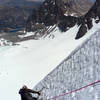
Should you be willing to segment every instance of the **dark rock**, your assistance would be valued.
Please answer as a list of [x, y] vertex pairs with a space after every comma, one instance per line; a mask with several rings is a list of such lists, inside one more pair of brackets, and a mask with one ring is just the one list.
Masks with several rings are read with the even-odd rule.
[[[65, 21], [64, 12], [65, 13], [67, 9], [66, 6], [68, 5], [62, 1], [64, 0], [47, 0], [45, 1], [44, 2], [40, 7], [39, 9], [34, 11], [34, 12], [29, 18], [27, 22], [26, 29], [28, 31], [32, 31], [32, 30], [36, 25], [34, 24], [39, 23], [39, 24], [44, 23], [42, 24], [46, 26], [44, 27], [51, 26], [52, 26], [56, 24], [59, 26], [61, 26], [61, 23], [64, 21]], [[67, 18], [66, 18], [68, 22], [68, 19], [70, 19], [73, 17], [69, 18], [71, 17]], [[64, 18], [64, 20], [60, 21], [62, 20], [61, 19]]]
[[64, 14], [60, 20], [59, 24], [58, 25], [59, 29], [63, 32], [65, 32], [75, 25], [77, 23], [78, 19], [77, 17], [69, 16], [64, 16]]
[[80, 28], [75, 38], [75, 39], [79, 39], [85, 35], [87, 31], [87, 29], [86, 24], [82, 24], [80, 27]]
[[[75, 39], [78, 39], [84, 36], [88, 30], [92, 28], [93, 26], [93, 22], [92, 24], [93, 18], [94, 18], [97, 24], [100, 20], [100, 1], [98, 0], [95, 3], [91, 8], [92, 9], [88, 10], [90, 7], [87, 1], [89, 0], [86, 0], [49, 0], [45, 0], [41, 6], [37, 9], [38, 8], [34, 8], [32, 14], [27, 18], [27, 17], [29, 14], [30, 9], [26, 10], [24, 7], [24, 3], [21, 9], [19, 7], [13, 6], [7, 7], [2, 10], [0, 16], [0, 30], [3, 34], [2, 30], [8, 31], [9, 34], [5, 34], [1, 35], [1, 37], [3, 36], [4, 38], [9, 40], [13, 42], [17, 42], [24, 41], [32, 39], [38, 39], [42, 37], [46, 37], [49, 34], [57, 27], [62, 31], [60, 32], [65, 32], [76, 25], [77, 25], [80, 27]], [[33, 31], [34, 33], [33, 35], [21, 38], [19, 37], [20, 33], [18, 32], [14, 32], [17, 34], [15, 34], [11, 31], [16, 31], [15, 27], [19, 28], [19, 26], [22, 27], [24, 27], [25, 25], [26, 33], [25, 33], [22, 31], [22, 35], [24, 35], [28, 32]], [[83, 9], [84, 7], [85, 9], [85, 10]], [[22, 10], [23, 7], [23, 12]], [[5, 12], [4, 14], [2, 13]], [[25, 29], [21, 29], [23, 30]]]
[[[75, 25], [78, 24], [80, 27], [78, 34], [76, 37], [79, 36], [77, 37], [82, 37], [85, 33], [86, 31], [87, 33], [87, 29], [91, 29], [93, 25], [92, 24], [92, 18], [90, 18], [90, 17], [92, 13], [92, 12], [88, 14], [87, 11], [88, 13], [89, 4], [87, 1], [88, 0], [85, 0], [85, 4], [83, 1], [79, 0], [76, 1], [78, 2], [71, 0], [45, 0], [41, 6], [40, 7], [40, 8], [35, 10], [29, 18], [27, 22], [26, 29], [26, 31], [33, 31], [39, 34], [41, 35], [39, 36], [42, 36], [46, 34], [47, 34], [47, 29], [48, 31], [47, 27], [56, 25], [62, 32], [65, 32]], [[80, 7], [80, 3], [82, 7], [83, 8], [87, 8], [83, 11]], [[74, 12], [75, 16], [72, 16], [71, 17], [71, 13], [72, 15]], [[67, 12], [67, 16], [63, 15]], [[83, 15], [83, 13], [86, 13], [86, 15]], [[84, 6], [88, 5], [87, 7]], [[76, 15], [77, 15], [79, 16], [76, 17]], [[87, 28], [85, 27], [86, 25], [87, 27]], [[83, 31], [82, 29], [83, 27]], [[82, 15], [84, 16], [81, 16]], [[84, 33], [81, 33], [82, 32]]]
[[[93, 21], [92, 23], [93, 19], [94, 19], [96, 23], [100, 22], [100, 0], [96, 0], [95, 4], [94, 4], [91, 8], [85, 15], [81, 17], [81, 22], [79, 22], [79, 25], [81, 25], [80, 28], [79, 27], [79, 32], [77, 34], [75, 39], [79, 39], [80, 38], [86, 34], [87, 30], [91, 29], [93, 26]], [[81, 23], [82, 23], [83, 24], [81, 24]], [[86, 26], [87, 26], [87, 27], [86, 28]]]

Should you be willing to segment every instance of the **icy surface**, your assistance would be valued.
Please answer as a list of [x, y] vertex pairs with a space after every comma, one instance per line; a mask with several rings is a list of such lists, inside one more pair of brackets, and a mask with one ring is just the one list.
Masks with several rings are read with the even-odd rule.
[[[60, 63], [64, 59], [74, 50], [80, 45], [95, 32], [99, 29], [100, 23], [98, 25], [94, 25], [94, 26], [82, 39], [78, 40], [76, 40], [74, 39], [76, 34], [78, 30], [78, 26], [77, 25], [65, 33], [60, 33], [58, 29], [54, 32], [50, 34], [55, 36], [55, 38], [53, 39], [47, 38], [39, 40], [32, 40], [20, 43], [19, 44], [21, 45], [13, 46], [0, 47], [0, 98], [3, 98], [3, 100], [20, 100], [20, 97], [18, 93], [19, 89], [24, 85], [26, 85], [30, 88], [34, 87], [39, 81], [40, 81]], [[74, 93], [73, 96], [75, 95]]]
[[[86, 41], [82, 45], [80, 48], [78, 48], [70, 55], [56, 68], [43, 79], [35, 88], [37, 90], [38, 90], [43, 87], [45, 87], [43, 91], [42, 92], [42, 96], [43, 100], [55, 100], [56, 97], [56, 100], [100, 100], [100, 82], [96, 84], [86, 87], [82, 89], [79, 88], [81, 88], [97, 81], [100, 80], [100, 30], [98, 30], [91, 38]], [[66, 93], [70, 93], [65, 95], [62, 95]], [[76, 91], [73, 90], [76, 90], [78, 89], [80, 90]], [[72, 93], [70, 92], [73, 91], [75, 92]]]

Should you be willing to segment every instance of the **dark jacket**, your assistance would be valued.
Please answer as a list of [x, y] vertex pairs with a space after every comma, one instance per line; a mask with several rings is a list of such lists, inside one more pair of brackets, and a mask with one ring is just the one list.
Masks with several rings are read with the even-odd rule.
[[21, 100], [37, 100], [37, 98], [31, 96], [33, 95], [30, 93], [35, 93], [39, 95], [41, 94], [39, 92], [28, 89], [24, 89], [26, 88], [22, 89], [19, 90], [19, 94], [21, 95]]

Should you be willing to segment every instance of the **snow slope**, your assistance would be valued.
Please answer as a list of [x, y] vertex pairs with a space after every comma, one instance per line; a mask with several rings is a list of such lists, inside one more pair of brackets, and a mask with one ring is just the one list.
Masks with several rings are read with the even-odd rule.
[[5, 46], [0, 47], [0, 98], [3, 98], [3, 100], [20, 100], [20, 96], [18, 93], [19, 89], [24, 85], [26, 85], [30, 88], [32, 88], [40, 81], [59, 64], [63, 60], [76, 48], [79, 46], [88, 38], [95, 32], [99, 29], [100, 29], [100, 23], [98, 24], [93, 23], [95, 24], [93, 28], [90, 30], [88, 32], [82, 39], [76, 40], [74, 38], [77, 32], [79, 27], [77, 25], [65, 33], [60, 33], [60, 31], [58, 29], [54, 32], [50, 34], [55, 36], [55, 38], [53, 39], [47, 38], [39, 40], [32, 40], [24, 42], [18, 43], [21, 45], [13, 46], [9, 46], [3, 47]]

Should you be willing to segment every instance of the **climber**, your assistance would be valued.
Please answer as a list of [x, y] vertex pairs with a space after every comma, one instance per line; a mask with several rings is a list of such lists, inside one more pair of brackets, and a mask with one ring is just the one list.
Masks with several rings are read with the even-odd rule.
[[41, 91], [35, 91], [27, 88], [27, 86], [23, 86], [22, 89], [19, 90], [19, 94], [21, 95], [21, 100], [38, 100], [38, 97], [33, 97], [31, 93], [38, 94], [39, 97], [41, 93]]

